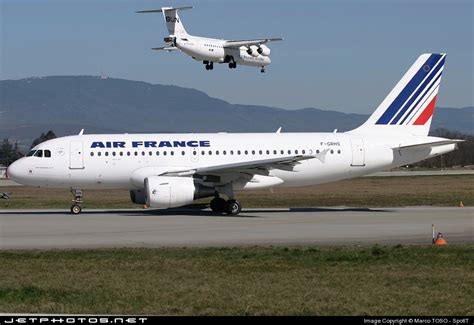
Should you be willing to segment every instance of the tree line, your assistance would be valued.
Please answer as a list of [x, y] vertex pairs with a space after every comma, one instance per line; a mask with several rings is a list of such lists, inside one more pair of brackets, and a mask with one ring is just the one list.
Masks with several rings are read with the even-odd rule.
[[[0, 164], [5, 165], [3, 166], [8, 166], [16, 160], [26, 155], [20, 149], [17, 141], [12, 142], [8, 139], [4, 139], [1, 143], [0, 148]], [[42, 134], [31, 143], [30, 149], [43, 142], [57, 137], [51, 129], [45, 133], [40, 133]]]

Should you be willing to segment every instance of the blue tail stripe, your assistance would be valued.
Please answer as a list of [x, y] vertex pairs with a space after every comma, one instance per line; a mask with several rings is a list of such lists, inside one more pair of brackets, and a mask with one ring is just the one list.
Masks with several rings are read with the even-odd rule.
[[431, 67], [435, 66], [436, 62], [443, 56], [439, 54], [432, 54], [427, 60], [420, 68], [414, 76], [388, 108], [379, 119], [375, 124], [388, 124], [395, 115], [401, 108], [408, 98], [414, 91], [430, 71], [426, 72], [423, 68], [427, 65]]
[[411, 114], [416, 107], [418, 107], [419, 103], [424, 99], [427, 93], [431, 93], [437, 82], [440, 78], [442, 73], [440, 73], [435, 79], [431, 86], [428, 88], [426, 90], [409, 112], [403, 119], [399, 124], [402, 125]]
[[444, 64], [444, 58], [443, 58], [436, 68], [431, 70], [432, 71], [431, 75], [427, 78], [410, 99], [398, 113], [394, 120], [389, 124], [393, 124], [391, 125], [398, 124], [397, 123], [408, 109], [413, 102], [418, 98], [419, 94], [424, 90], [430, 82], [436, 75], [437, 73]]

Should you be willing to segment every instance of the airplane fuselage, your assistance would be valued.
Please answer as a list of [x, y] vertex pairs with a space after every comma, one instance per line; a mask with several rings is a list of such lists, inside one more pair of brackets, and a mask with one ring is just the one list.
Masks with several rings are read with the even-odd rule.
[[228, 48], [224, 47], [226, 40], [198, 37], [189, 35], [186, 37], [176, 38], [176, 46], [182, 51], [198, 61], [206, 61], [218, 63], [223, 63], [236, 62], [237, 64], [256, 67], [263, 67], [269, 65], [271, 62], [271, 57], [254, 53], [254, 56], [247, 53], [247, 48], [243, 46], [236, 48]]
[[[232, 173], [213, 180], [206, 179], [200, 180], [203, 184], [213, 186], [228, 183], [230, 178], [234, 190], [241, 190], [261, 188], [307, 186], [356, 177], [407, 164], [454, 150], [455, 144], [450, 144], [426, 150], [393, 149], [402, 143], [429, 142], [438, 139], [431, 137], [384, 138], [365, 137], [348, 133], [290, 133], [198, 134], [141, 134], [81, 135], [64, 137], [47, 141], [35, 147], [32, 151], [42, 150], [42, 157], [30, 156], [22, 158], [9, 168], [8, 173], [14, 180], [23, 184], [51, 188], [107, 189], [134, 189], [143, 188], [146, 177], [176, 170], [193, 169], [209, 166], [295, 156], [313, 156], [312, 158], [299, 162], [292, 169], [276, 168], [261, 173], [253, 171], [248, 178], [241, 176], [234, 180]], [[44, 157], [47, 150], [50, 157]]]

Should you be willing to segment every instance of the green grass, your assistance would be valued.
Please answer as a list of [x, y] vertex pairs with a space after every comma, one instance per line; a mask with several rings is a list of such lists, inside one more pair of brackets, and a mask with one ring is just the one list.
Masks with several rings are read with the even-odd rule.
[[[370, 207], [431, 205], [436, 206], [457, 206], [461, 200], [467, 206], [474, 206], [474, 175], [447, 175], [441, 176], [385, 177], [365, 177], [308, 187], [296, 188], [275, 188], [273, 194], [268, 190], [241, 192], [235, 194], [244, 207], [305, 207], [338, 206]], [[0, 191], [13, 193], [10, 200], [0, 200], [0, 209], [19, 208], [54, 208], [69, 209], [72, 197], [69, 191], [26, 187], [0, 187]], [[88, 190], [84, 191], [84, 208], [135, 208], [140, 207], [131, 203], [128, 191], [109, 191]], [[208, 203], [211, 199], [202, 199], [197, 203]]]
[[11, 313], [87, 313], [126, 314], [211, 315], [474, 315], [474, 272], [473, 245], [439, 247], [429, 246], [397, 246], [350, 247], [318, 247], [206, 248], [119, 249], [52, 251], [0, 251], [0, 311]]

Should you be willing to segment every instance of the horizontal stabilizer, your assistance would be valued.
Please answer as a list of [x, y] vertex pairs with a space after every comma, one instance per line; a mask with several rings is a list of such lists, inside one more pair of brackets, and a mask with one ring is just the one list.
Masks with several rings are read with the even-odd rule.
[[163, 7], [160, 9], [150, 10], [136, 11], [136, 13], [159, 13], [165, 11], [177, 10], [175, 11], [182, 10], [191, 9], [194, 7], [192, 6], [184, 6], [182, 7]]
[[180, 50], [176, 47], [158, 47], [156, 48], [152, 48], [152, 50], [161, 51], [171, 51]]
[[435, 147], [444, 145], [455, 144], [466, 141], [464, 140], [458, 140], [454, 139], [456, 140], [447, 140], [437, 141], [425, 143], [412, 144], [406, 145], [401, 145], [397, 147], [391, 148], [394, 149], [400, 149], [417, 148], [421, 148], [419, 149], [426, 148]]

